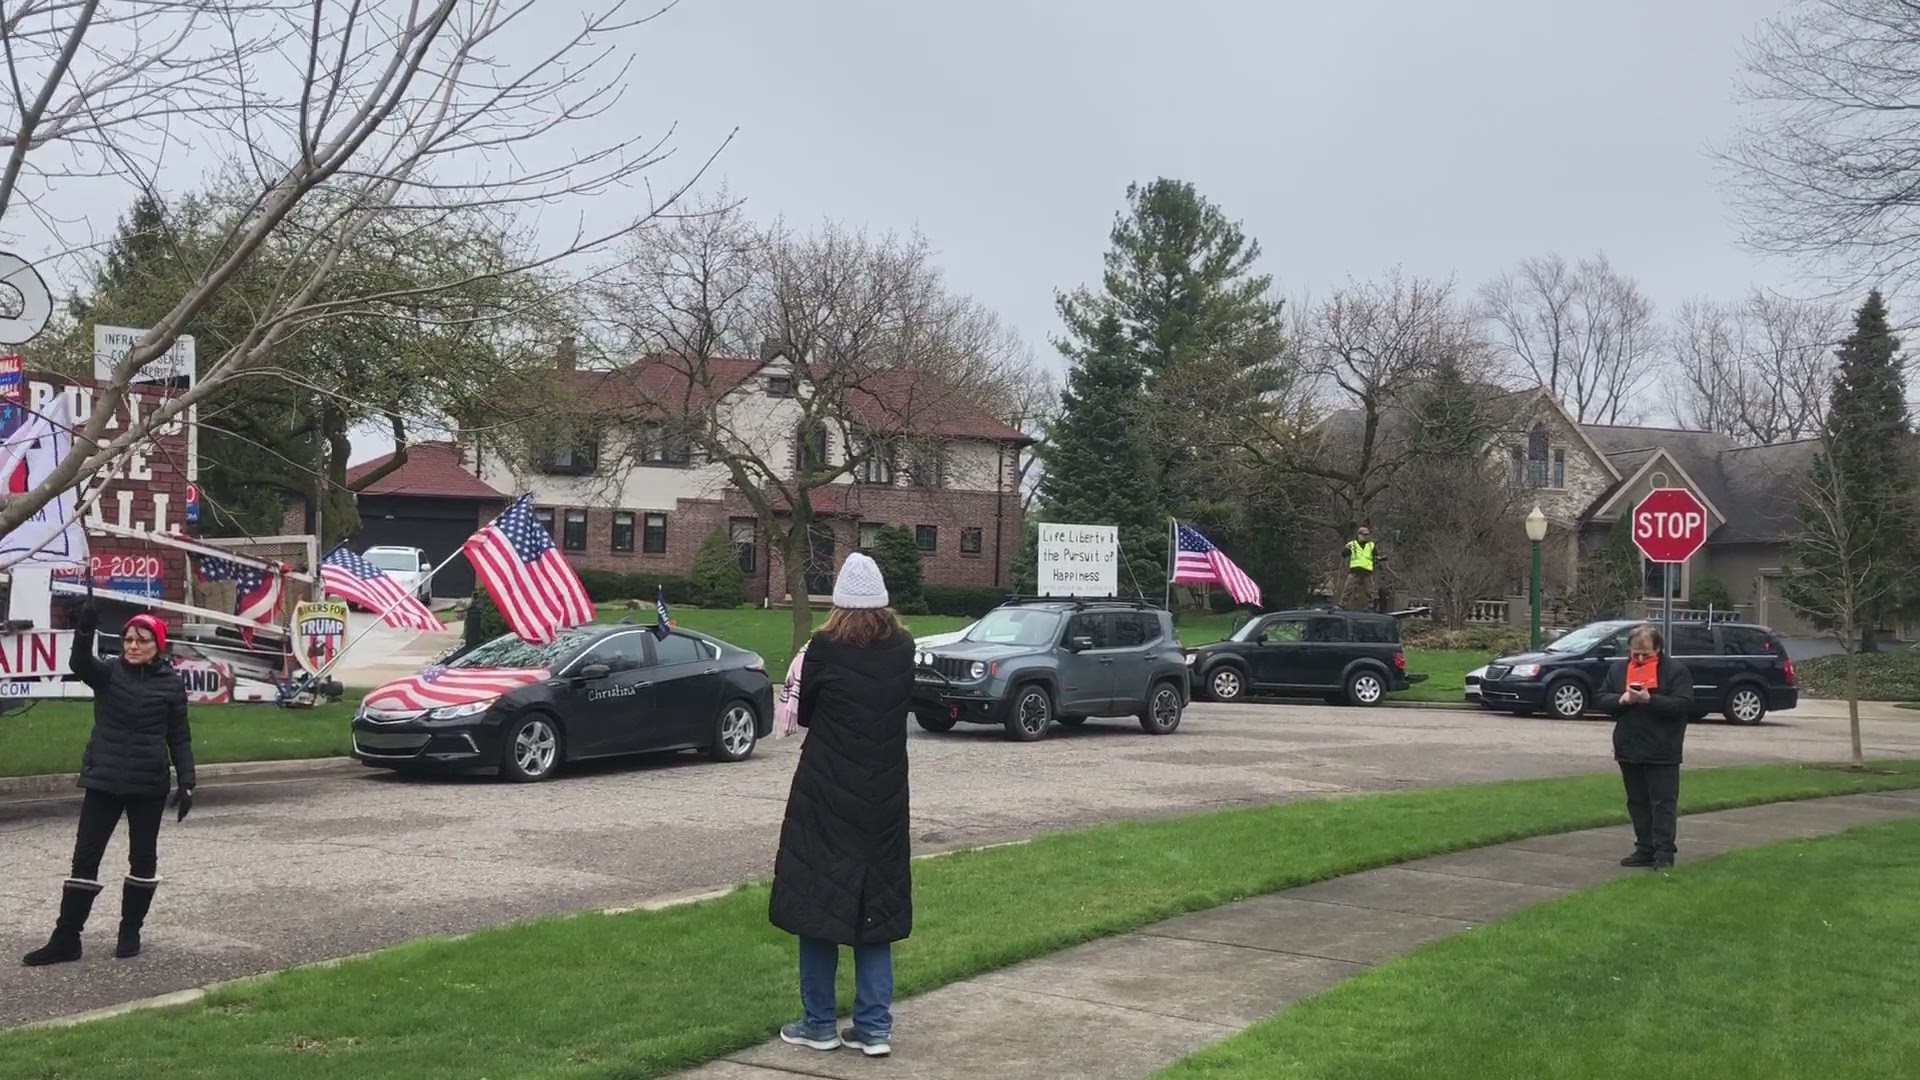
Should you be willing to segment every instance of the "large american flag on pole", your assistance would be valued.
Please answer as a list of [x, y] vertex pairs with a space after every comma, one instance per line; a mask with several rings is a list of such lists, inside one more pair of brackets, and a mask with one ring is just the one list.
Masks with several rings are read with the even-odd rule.
[[1197, 584], [1219, 584], [1225, 587], [1237, 603], [1259, 606], [1261, 599], [1260, 587], [1229, 558], [1196, 530], [1183, 524], [1175, 524], [1176, 548], [1172, 581], [1176, 583]]
[[426, 632], [442, 629], [442, 623], [418, 598], [404, 589], [397, 580], [343, 544], [331, 551], [321, 562], [321, 576], [326, 591], [381, 615], [384, 622], [396, 627]]
[[531, 513], [531, 496], [524, 496], [467, 541], [463, 549], [514, 633], [524, 640], [538, 645], [551, 642], [560, 630], [594, 621], [595, 610], [578, 576]]

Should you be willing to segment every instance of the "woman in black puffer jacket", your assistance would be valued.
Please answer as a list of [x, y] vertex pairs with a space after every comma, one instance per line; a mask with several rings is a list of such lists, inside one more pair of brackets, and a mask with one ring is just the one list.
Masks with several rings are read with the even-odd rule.
[[140, 953], [140, 933], [157, 887], [157, 835], [170, 784], [170, 770], [179, 777], [175, 805], [182, 820], [190, 810], [195, 779], [184, 683], [166, 657], [166, 623], [149, 614], [136, 615], [124, 627], [120, 659], [103, 661], [93, 651], [99, 616], [90, 603], [79, 614], [71, 657], [72, 672], [94, 691], [94, 724], [82, 762], [79, 784], [85, 791], [70, 877], [65, 883], [57, 925], [47, 945], [23, 957], [26, 966], [40, 966], [75, 961], [82, 956], [81, 935], [101, 885], [98, 879], [99, 863], [122, 814], [128, 820], [130, 869], [123, 886], [122, 916], [115, 955], [124, 959]]

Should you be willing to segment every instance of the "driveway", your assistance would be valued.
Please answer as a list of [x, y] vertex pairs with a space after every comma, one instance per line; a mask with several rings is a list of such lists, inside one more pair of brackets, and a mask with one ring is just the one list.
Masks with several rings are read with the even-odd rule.
[[[160, 891], [142, 958], [124, 963], [102, 958], [117, 913], [117, 889], [101, 900], [83, 964], [31, 971], [10, 969], [0, 1001], [0, 1026], [67, 1014], [240, 976], [534, 915], [698, 893], [768, 873], [798, 741], [770, 741], [747, 763], [718, 766], [688, 755], [583, 770], [542, 785], [514, 786], [487, 780], [416, 780], [369, 772], [294, 782], [205, 784], [191, 820], [163, 828]], [[1609, 768], [1608, 723], [1529, 720], [1483, 713], [1410, 709], [1351, 710], [1318, 705], [1198, 706], [1172, 737], [1148, 738], [1132, 722], [1090, 725], [1035, 744], [1010, 744], [984, 728], [933, 736], [913, 728], [914, 834], [920, 850], [994, 842], [1109, 820], [1440, 783], [1561, 774]], [[73, 839], [76, 799], [0, 804], [0, 963], [38, 944], [50, 928]], [[1693, 764], [1838, 759], [1846, 752], [1843, 719], [1788, 714], [1758, 729], [1699, 724], [1688, 737]], [[1920, 756], [1920, 713], [1865, 721], [1870, 756]], [[117, 837], [102, 877], [114, 877], [126, 850]]]

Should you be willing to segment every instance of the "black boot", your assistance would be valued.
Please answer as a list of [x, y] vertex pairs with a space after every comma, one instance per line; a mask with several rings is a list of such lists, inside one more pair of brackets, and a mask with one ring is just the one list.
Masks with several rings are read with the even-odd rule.
[[1650, 849], [1636, 848], [1634, 852], [1620, 861], [1620, 865], [1624, 867], [1641, 868], [1654, 866], [1656, 862], [1656, 857]]
[[141, 950], [141, 930], [152, 903], [160, 878], [140, 878], [129, 875], [123, 885], [122, 913], [118, 933], [115, 956], [123, 959], [138, 956]]
[[97, 895], [102, 887], [98, 882], [69, 878], [64, 884], [59, 916], [54, 932], [45, 946], [24, 956], [22, 962], [27, 966], [41, 966], [78, 961], [82, 955], [81, 935]]

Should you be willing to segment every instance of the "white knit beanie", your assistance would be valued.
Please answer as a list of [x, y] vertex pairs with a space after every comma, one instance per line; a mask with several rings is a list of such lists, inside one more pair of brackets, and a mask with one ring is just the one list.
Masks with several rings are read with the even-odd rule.
[[880, 568], [869, 556], [857, 552], [848, 556], [840, 571], [833, 591], [832, 602], [835, 607], [845, 609], [878, 609], [887, 607], [891, 601]]

